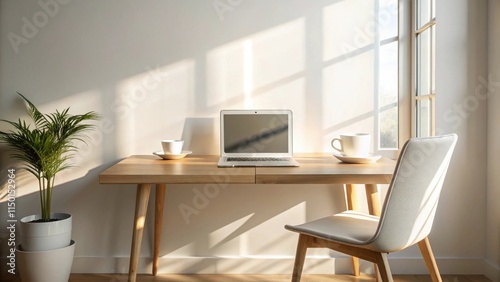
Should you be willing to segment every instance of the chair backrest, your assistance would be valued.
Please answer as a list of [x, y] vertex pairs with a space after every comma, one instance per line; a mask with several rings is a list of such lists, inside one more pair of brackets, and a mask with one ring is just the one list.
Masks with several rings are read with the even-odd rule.
[[441, 136], [409, 139], [405, 144], [401, 152], [382, 210], [377, 232], [371, 241], [370, 247], [375, 250], [388, 253], [401, 250], [422, 240], [430, 234], [443, 183], [457, 139], [455, 134]]

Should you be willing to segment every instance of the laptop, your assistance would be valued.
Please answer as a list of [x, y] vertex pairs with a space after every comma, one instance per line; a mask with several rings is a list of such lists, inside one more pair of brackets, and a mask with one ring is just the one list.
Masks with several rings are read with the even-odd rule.
[[293, 118], [291, 110], [222, 110], [220, 113], [220, 149], [221, 155], [218, 164], [219, 167], [256, 166], [299, 166], [299, 163], [293, 159]]

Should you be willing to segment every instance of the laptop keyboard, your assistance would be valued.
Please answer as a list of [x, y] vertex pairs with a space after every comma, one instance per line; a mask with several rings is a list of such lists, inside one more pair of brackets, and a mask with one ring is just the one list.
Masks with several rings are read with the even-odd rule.
[[288, 161], [288, 159], [287, 158], [277, 157], [228, 157], [227, 160], [230, 161], [258, 161], [256, 162], [263, 161]]

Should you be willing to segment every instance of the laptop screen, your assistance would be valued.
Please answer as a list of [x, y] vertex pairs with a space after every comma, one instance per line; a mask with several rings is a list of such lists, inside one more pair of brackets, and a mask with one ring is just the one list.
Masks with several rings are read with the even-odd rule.
[[285, 155], [291, 152], [291, 119], [291, 112], [285, 111], [258, 110], [256, 111], [233, 111], [221, 112], [221, 148], [224, 154], [237, 155], [272, 154]]

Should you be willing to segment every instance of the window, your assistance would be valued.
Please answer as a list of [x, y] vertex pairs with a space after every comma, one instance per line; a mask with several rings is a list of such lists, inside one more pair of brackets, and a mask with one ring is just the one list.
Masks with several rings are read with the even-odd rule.
[[415, 0], [413, 10], [413, 47], [414, 51], [413, 76], [413, 101], [412, 108], [414, 109], [413, 114], [413, 135], [419, 137], [431, 136], [435, 134], [435, 47], [435, 29], [436, 25], [435, 10], [435, 0]]
[[378, 0], [378, 30], [375, 34], [376, 39], [379, 57], [378, 58], [378, 87], [376, 88], [378, 92], [378, 99], [379, 140], [379, 148], [382, 150], [398, 149], [398, 72], [399, 68], [398, 63], [399, 38], [398, 21], [398, 0]]

